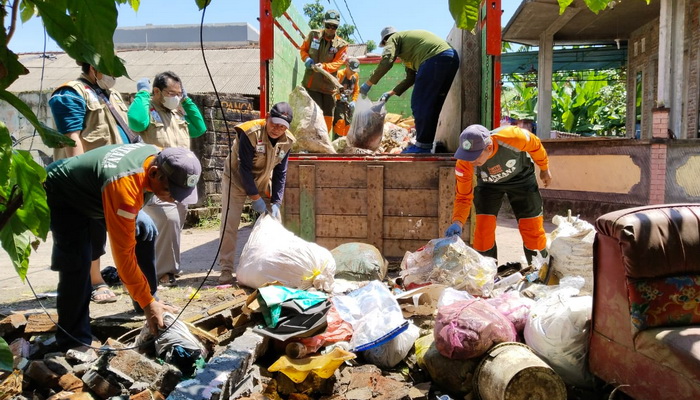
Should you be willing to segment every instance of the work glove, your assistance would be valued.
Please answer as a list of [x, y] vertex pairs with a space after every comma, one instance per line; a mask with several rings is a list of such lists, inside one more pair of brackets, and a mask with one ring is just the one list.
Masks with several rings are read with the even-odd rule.
[[371, 88], [371, 87], [369, 84], [365, 83], [363, 83], [360, 88], [360, 93], [361, 95], [366, 97]]
[[143, 90], [150, 92], [151, 88], [151, 84], [149, 78], [142, 78], [137, 81], [137, 92]]
[[275, 219], [279, 221], [281, 221], [280, 205], [278, 204], [272, 204], [271, 209], [271, 216]]
[[389, 92], [385, 92], [379, 99], [380, 102], [386, 102], [392, 95], [393, 97], [393, 93]]
[[252, 200], [252, 206], [253, 210], [261, 214], [262, 214], [267, 211], [266, 205], [262, 197], [261, 197], [256, 200]]
[[314, 63], [314, 60], [309, 57], [305, 62], [305, 65], [307, 69], [311, 69]]
[[453, 223], [453, 224], [449, 226], [445, 233], [446, 238], [447, 237], [454, 236], [454, 235], [461, 236], [462, 234], [462, 227], [457, 223]]
[[158, 231], [154, 222], [148, 214], [142, 210], [140, 210], [137, 215], [136, 220], [136, 238], [142, 241], [150, 241], [155, 240], [158, 233]]
[[349, 103], [349, 107], [351, 111], [354, 111], [355, 107], [355, 102], [353, 101]]

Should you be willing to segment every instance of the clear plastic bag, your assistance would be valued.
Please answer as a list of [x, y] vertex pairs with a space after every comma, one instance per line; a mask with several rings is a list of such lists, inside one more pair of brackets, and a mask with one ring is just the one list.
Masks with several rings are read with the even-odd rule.
[[354, 331], [351, 344], [355, 351], [361, 351], [383, 344], [402, 332], [408, 327], [408, 323], [404, 318], [400, 307], [397, 301], [386, 286], [378, 281], [371, 281], [369, 284], [344, 296], [336, 296], [332, 298], [333, 303], [342, 319], [350, 323]]
[[329, 293], [332, 289], [335, 271], [335, 262], [330, 251], [314, 243], [308, 242], [296, 236], [270, 215], [266, 214], [259, 218], [254, 227], [242, 252], [236, 272], [238, 283], [253, 288], [258, 288], [269, 282], [277, 281], [284, 286], [305, 290], [314, 287]]
[[392, 368], [402, 361], [407, 355], [413, 346], [415, 341], [419, 338], [420, 330], [416, 325], [409, 323], [408, 329], [393, 339], [381, 345], [368, 350], [363, 353], [365, 360], [381, 368]]
[[290, 130], [293, 134], [296, 140], [293, 148], [293, 152], [301, 152], [335, 154], [336, 152], [331, 143], [327, 128], [321, 108], [317, 105], [307, 92], [305, 88], [298, 86], [289, 94], [289, 103], [292, 108], [294, 116], [290, 126]]
[[444, 284], [453, 288], [466, 290], [470, 295], [488, 297], [492, 291], [497, 270], [496, 260], [481, 255], [473, 249], [465, 244], [460, 237], [455, 235], [450, 237], [434, 239], [414, 253], [407, 252], [402, 261], [400, 274], [407, 286], [411, 284], [434, 283]]
[[361, 97], [357, 100], [353, 117], [347, 137], [348, 143], [353, 147], [371, 150], [374, 151], [378, 149], [382, 141], [384, 129], [384, 124], [386, 113], [385, 102], [372, 103], [370, 99]]

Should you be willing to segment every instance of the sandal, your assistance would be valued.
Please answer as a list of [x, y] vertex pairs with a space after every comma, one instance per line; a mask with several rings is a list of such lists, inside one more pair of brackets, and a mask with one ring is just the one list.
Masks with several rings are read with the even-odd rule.
[[159, 284], [166, 287], [173, 287], [177, 285], [175, 276], [171, 273], [167, 273], [162, 276], [159, 280]]
[[[117, 297], [106, 284], [98, 284], [93, 287], [91, 294], [91, 301], [97, 304], [113, 303], [117, 301]], [[109, 296], [105, 298], [97, 298], [100, 296], [105, 296]]]

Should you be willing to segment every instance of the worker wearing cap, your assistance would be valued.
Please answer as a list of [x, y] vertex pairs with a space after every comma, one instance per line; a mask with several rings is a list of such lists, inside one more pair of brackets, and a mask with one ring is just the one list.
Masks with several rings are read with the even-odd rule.
[[[113, 88], [116, 82], [114, 77], [104, 74], [88, 63], [76, 62], [81, 68], [82, 72], [77, 79], [63, 84], [53, 92], [48, 102], [58, 131], [75, 141], [75, 147], [68, 146], [54, 149], [54, 160], [75, 156], [99, 147], [112, 144], [123, 144], [137, 142], [139, 138], [131, 132], [127, 123], [127, 107], [118, 91]], [[93, 250], [91, 272], [92, 291], [91, 300], [97, 303], [109, 303], [117, 301], [117, 297], [110, 289], [101, 275], [100, 258], [105, 252], [107, 236], [103, 221], [94, 220], [92, 230]]]
[[266, 119], [251, 120], [238, 125], [234, 128], [238, 136], [228, 157], [225, 162], [222, 184], [222, 194], [221, 241], [219, 259], [221, 273], [217, 281], [221, 284], [229, 284], [234, 282], [233, 272], [238, 229], [244, 204], [248, 197], [252, 202], [252, 209], [259, 213], [267, 212], [269, 203], [271, 215], [281, 221], [280, 208], [284, 193], [289, 153], [295, 140], [289, 129], [293, 116], [292, 108], [288, 103], [282, 102], [274, 105], [270, 110]]
[[[543, 204], [535, 174], [535, 164], [540, 168], [539, 176], [545, 188], [550, 185], [552, 178], [549, 167], [547, 154], [538, 137], [526, 130], [513, 126], [500, 127], [492, 132], [480, 125], [471, 125], [460, 134], [460, 146], [455, 154], [456, 161], [455, 172], [457, 181], [452, 220], [453, 224], [446, 231], [445, 236], [461, 235], [464, 223], [469, 215], [473, 201], [476, 213], [476, 224], [473, 245], [474, 249], [486, 256], [497, 258], [497, 250], [495, 238], [496, 220], [504, 195], [506, 195], [517, 219], [527, 261], [531, 263], [535, 254], [547, 258], [545, 231], [543, 225]], [[477, 185], [473, 188], [472, 181], [475, 171], [477, 176]]]
[[324, 16], [324, 29], [311, 30], [300, 48], [301, 59], [305, 62], [306, 70], [302, 82], [303, 86], [322, 110], [328, 131], [331, 132], [335, 105], [334, 91], [336, 86], [320, 73], [311, 69], [315, 64], [332, 75], [337, 77], [337, 72], [345, 62], [348, 43], [336, 34], [340, 21], [340, 14], [335, 10], [328, 10]]
[[51, 269], [59, 272], [57, 305], [59, 329], [55, 337], [62, 350], [83, 345], [90, 345], [92, 341], [89, 318], [91, 245], [90, 236], [90, 220], [104, 219], [109, 234], [110, 244], [118, 273], [128, 292], [143, 310], [152, 333], [156, 333], [158, 328], [163, 328], [163, 312], [176, 310], [154, 299], [155, 267], [144, 268], [136, 249], [136, 231], [141, 224], [139, 216], [143, 214], [142, 207], [146, 199], [154, 194], [165, 201], [186, 201], [194, 192], [201, 173], [201, 165], [193, 153], [183, 148], [170, 148], [159, 151], [155, 146], [143, 144], [106, 145], [81, 155], [57, 161], [47, 166], [46, 193], [50, 210], [53, 245]]
[[[155, 75], [152, 92], [149, 78], [142, 78], [137, 83], [137, 93], [128, 111], [128, 119], [130, 128], [141, 137], [145, 143], [152, 144], [162, 148], [173, 147], [190, 148], [190, 138], [195, 138], [205, 134], [206, 128], [202, 115], [197, 106], [187, 95], [180, 77], [172, 71], [166, 71]], [[181, 232], [185, 222], [188, 204], [181, 202], [164, 202], [154, 196], [144, 207], [144, 211], [153, 219], [158, 232], [155, 242], [155, 257], [156, 269], [160, 284], [166, 286], [174, 286], [176, 282], [175, 276], [180, 274], [180, 250]], [[193, 196], [193, 204], [197, 202], [197, 196]]]
[[346, 67], [338, 72], [338, 80], [343, 86], [342, 91], [337, 94], [333, 125], [333, 140], [338, 136], [346, 136], [349, 130], [350, 125], [355, 107], [355, 103], [359, 94], [359, 75], [358, 73], [360, 65], [359, 60], [354, 57], [348, 59]]
[[366, 96], [373, 85], [377, 84], [380, 80], [392, 67], [396, 59], [400, 58], [405, 67], [406, 77], [390, 91], [383, 94], [379, 99], [385, 101], [394, 95], [400, 96], [413, 85], [414, 87], [411, 99], [411, 107], [415, 121], [416, 135], [415, 143], [404, 149], [403, 153], [431, 153], [433, 146], [440, 112], [459, 66], [459, 60], [457, 52], [444, 40], [432, 33], [424, 30], [397, 31], [394, 27], [389, 26], [381, 30], [381, 40], [379, 46], [384, 48], [381, 61], [370, 77], [360, 88], [360, 94]]

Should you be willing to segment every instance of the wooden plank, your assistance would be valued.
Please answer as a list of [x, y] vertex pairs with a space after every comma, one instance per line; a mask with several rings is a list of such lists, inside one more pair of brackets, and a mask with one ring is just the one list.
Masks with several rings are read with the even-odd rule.
[[384, 187], [384, 216], [413, 216], [438, 217], [438, 199], [439, 193], [437, 189], [430, 190], [428, 189], [389, 189]]
[[363, 162], [350, 162], [320, 161], [317, 170], [316, 180], [317, 188], [367, 188], [367, 164]]
[[455, 193], [456, 180], [454, 172], [454, 167], [440, 167], [439, 170], [440, 181], [439, 185], [438, 206], [438, 219], [439, 223], [438, 230], [442, 235], [452, 223], [452, 216]]
[[384, 239], [404, 239], [423, 240], [427, 241], [442, 236], [438, 232], [438, 221], [436, 217], [393, 217], [385, 216], [383, 221], [384, 229]]
[[[338, 215], [366, 215], [367, 210], [366, 189], [350, 188], [346, 189], [338, 188], [317, 188], [315, 194], [315, 214]], [[299, 189], [285, 189], [285, 200], [288, 204], [286, 211], [290, 214], [300, 214], [299, 206], [301, 203], [299, 199], [300, 195]]]
[[381, 251], [383, 247], [383, 233], [384, 231], [382, 222], [384, 214], [384, 183], [383, 179], [384, 173], [384, 167], [380, 165], [367, 166], [367, 216], [366, 220], [367, 230], [367, 241]]
[[[384, 177], [385, 188], [396, 189], [436, 189], [439, 183], [438, 166], [442, 165], [449, 166], [449, 162], [434, 161], [432, 162], [417, 162], [395, 163], [386, 163]], [[451, 162], [453, 168], [455, 162]]]
[[394, 239], [384, 239], [384, 249], [383, 254], [385, 258], [395, 258], [402, 259], [407, 251], [412, 252], [416, 251], [423, 246], [424, 246], [429, 242], [426, 240], [416, 240]]
[[288, 212], [284, 214], [284, 225], [286, 229], [292, 232], [297, 236], [301, 235], [300, 234], [300, 217], [298, 213], [294, 214]]
[[368, 236], [368, 224], [367, 219], [363, 216], [320, 215], [316, 215], [316, 238], [325, 237], [343, 237], [361, 239], [366, 239]]
[[329, 250], [332, 250], [342, 244], [359, 242], [360, 243], [366, 243], [366, 239], [355, 238], [341, 237], [317, 237], [316, 245], [317, 244]]
[[[285, 190], [288, 188], [299, 188], [299, 163], [290, 161], [288, 164], [285, 185]], [[286, 193], [285, 196], [286, 199]]]
[[315, 241], [315, 200], [314, 196], [316, 191], [315, 180], [315, 173], [316, 167], [313, 165], [300, 165], [299, 170], [299, 188], [300, 192], [299, 199], [300, 229], [300, 237], [311, 242]]

